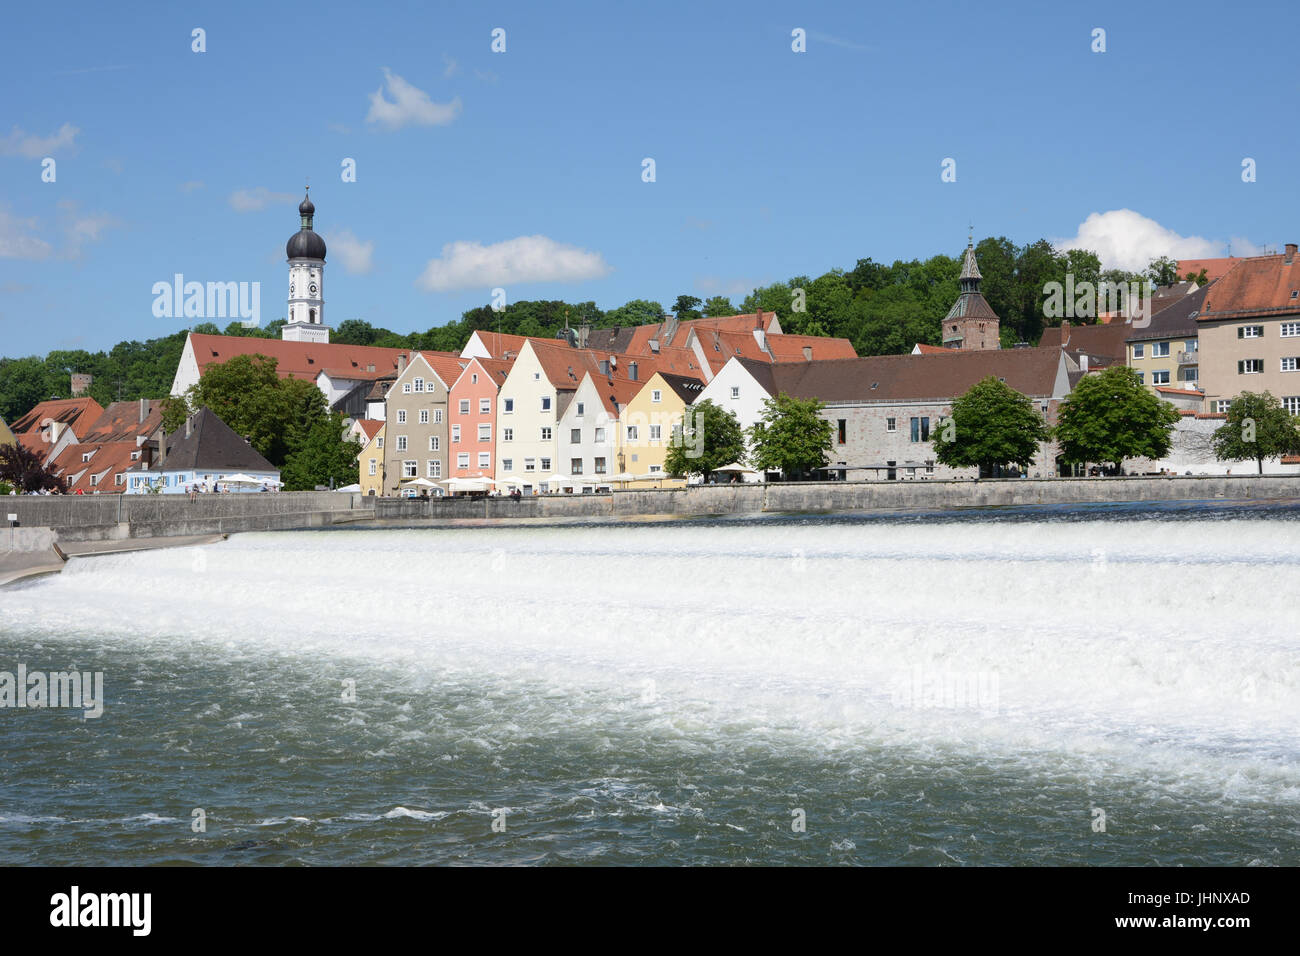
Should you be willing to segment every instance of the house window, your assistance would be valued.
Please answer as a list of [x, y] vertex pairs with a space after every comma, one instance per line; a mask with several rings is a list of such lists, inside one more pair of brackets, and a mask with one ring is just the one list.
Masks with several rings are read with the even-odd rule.
[[421, 409], [419, 413], [419, 420], [420, 424], [429, 424], [429, 409]]
[[577, 402], [576, 413], [577, 416], [583, 416], [584, 412], [584, 407], [585, 403], [581, 402]]
[[581, 475], [583, 472], [583, 461], [580, 457], [571, 459], [570, 472], [571, 475]]
[[477, 459], [479, 468], [490, 468], [490, 452], [480, 452]]
[[534, 472], [536, 469], [536, 460], [533, 458], [524, 458], [524, 472]]
[[550, 441], [552, 437], [552, 431], [551, 427], [546, 427], [544, 426], [540, 428], [540, 441]]
[[536, 381], [540, 380], [540, 373], [538, 372], [534, 372], [533, 375], [534, 380]]
[[480, 410], [480, 414], [491, 414], [491, 398], [481, 398], [479, 404]]
[[463, 415], [470, 413], [470, 399], [461, 399], [459, 402], [459, 413]]
[[125, 484], [125, 474], [120, 473], [115, 476], [115, 484], [120, 486]]
[[405, 409], [399, 409], [397, 415], [397, 421], [400, 425], [406, 423], [407, 419], [407, 413]]
[[368, 473], [371, 477], [377, 475], [377, 459], [371, 458], [368, 463]]
[[1263, 333], [1263, 326], [1253, 325], [1248, 326], [1240, 326], [1237, 330], [1239, 339], [1254, 338], [1262, 337]]
[[459, 443], [461, 439], [461, 426], [458, 424], [452, 426], [451, 431], [451, 439], [453, 443]]
[[649, 440], [653, 441], [657, 441], [661, 440], [661, 425], [657, 424], [651, 424], [649, 427]]
[[430, 436], [429, 443], [429, 450], [435, 452], [440, 451], [440, 436]]
[[649, 473], [659, 473], [662, 471], [662, 467], [658, 465], [649, 465]]
[[407, 451], [407, 436], [403, 435], [397, 436], [397, 451]]
[[603, 457], [596, 457], [594, 460], [594, 473], [599, 474], [606, 474], [606, 459]]
[[501, 460], [501, 465], [504, 470], [508, 473], [513, 467], [513, 459], [506, 458]]
[[478, 373], [471, 373], [471, 384], [477, 384], [478, 380]]
[[1184, 351], [1190, 353], [1194, 353], [1198, 351], [1198, 340], [1187, 340], [1184, 344]]
[[403, 477], [410, 478], [417, 477], [418, 462], [414, 460], [403, 460]]
[[740, 390], [738, 386], [732, 386], [730, 391], [730, 395], [733, 400], [740, 398]]
[[1134, 359], [1140, 359], [1144, 358], [1144, 350], [1145, 346], [1142, 344], [1133, 344], [1133, 355]]
[[890, 416], [887, 420], [887, 432], [896, 432], [896, 419]]
[[404, 394], [411, 394], [411, 383], [404, 383], [402, 390]]
[[1300, 336], [1300, 322], [1287, 322], [1281, 324], [1281, 337], [1295, 337]]
[[1287, 396], [1282, 399], [1282, 403], [1288, 412], [1293, 415], [1300, 415], [1300, 396]]
[[514, 401], [513, 398], [504, 398], [503, 413], [508, 414], [513, 412]]
[[837, 439], [839, 444], [846, 444], [847, 422], [845, 419], [837, 419], [837, 426], [838, 434]]
[[513, 428], [508, 427], [503, 429], [502, 437], [503, 441], [507, 442], [511, 442], [513, 439]]
[[426, 462], [427, 477], [432, 478], [441, 478], [441, 459], [431, 459]]
[[83, 463], [89, 462], [94, 453], [93, 450], [92, 452], [84, 453], [81, 458]]
[[1293, 372], [1300, 369], [1300, 357], [1283, 357], [1280, 361], [1280, 371], [1285, 372]]
[[377, 449], [383, 449], [384, 445], [384, 436], [377, 436]]
[[413, 392], [420, 393], [424, 392], [424, 379], [416, 377], [413, 381]]
[[543, 396], [541, 399], [541, 411], [551, 411], [551, 402], [552, 400], [550, 396]]
[[1255, 374], [1262, 373], [1264, 364], [1262, 359], [1248, 359], [1238, 361], [1238, 374]]
[[660, 389], [656, 389], [651, 391], [651, 400], [653, 403], [657, 403], [661, 402], [662, 394]]
[[101, 476], [95, 475], [91, 475], [90, 485], [93, 486], [97, 485], [99, 482], [99, 477]]
[[545, 472], [549, 472], [551, 469], [551, 459], [548, 457], [542, 457], [540, 460], [541, 469]]
[[442, 423], [443, 419], [443, 409], [434, 409], [434, 423], [438, 424]]
[[634, 442], [638, 440], [638, 429], [636, 425], [627, 426], [627, 440], [630, 442]]
[[929, 440], [929, 426], [930, 422], [928, 417], [912, 417], [910, 421], [911, 434], [909, 439], [913, 442], [924, 442]]
[[478, 441], [483, 442], [491, 441], [491, 429], [492, 427], [490, 423], [480, 423], [478, 427]]
[[1168, 370], [1158, 370], [1152, 372], [1152, 385], [1168, 385], [1170, 381], [1170, 374]]
[[460, 469], [468, 469], [470, 460], [470, 453], [459, 453], [457, 456], [457, 467]]
[[1190, 367], [1185, 367], [1180, 370], [1180, 376], [1182, 382], [1189, 383], [1195, 383], [1198, 379], [1198, 369], [1195, 365]]
[[1168, 357], [1170, 353], [1170, 342], [1154, 342], [1152, 345], [1151, 354], [1153, 358], [1158, 357]]
[[135, 451], [131, 453], [130, 457], [132, 461], [136, 461], [140, 459], [141, 455], [141, 451]]
[[603, 443], [605, 440], [605, 430], [602, 426], [595, 429], [594, 441], [597, 443]]
[[1223, 414], [1228, 412], [1231, 404], [1231, 400], [1218, 400], [1213, 403], [1215, 413]]
[[570, 440], [572, 444], [577, 444], [581, 443], [581, 428], [573, 428], [571, 431], [571, 435]]

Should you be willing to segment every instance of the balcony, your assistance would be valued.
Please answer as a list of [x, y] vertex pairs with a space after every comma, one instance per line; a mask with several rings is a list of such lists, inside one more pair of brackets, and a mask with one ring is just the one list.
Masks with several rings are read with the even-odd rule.
[[1177, 355], [1177, 361], [1180, 366], [1184, 365], [1199, 364], [1199, 351], [1193, 351], [1180, 351]]

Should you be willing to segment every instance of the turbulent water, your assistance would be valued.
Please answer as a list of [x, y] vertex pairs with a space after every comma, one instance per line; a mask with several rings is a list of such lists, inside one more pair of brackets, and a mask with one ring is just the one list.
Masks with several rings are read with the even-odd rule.
[[822, 516], [236, 535], [222, 545], [72, 560], [62, 574], [0, 591], [0, 669], [103, 671], [107, 702], [98, 720], [74, 710], [0, 709], [0, 864], [143, 863], [635, 864], [646, 863], [1295, 865], [1300, 862], [1300, 505], [1081, 508], [883, 517]]

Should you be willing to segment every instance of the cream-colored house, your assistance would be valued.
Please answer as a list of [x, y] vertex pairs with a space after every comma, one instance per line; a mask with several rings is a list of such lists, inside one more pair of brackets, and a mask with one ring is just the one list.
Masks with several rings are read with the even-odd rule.
[[384, 422], [378, 422], [378, 428], [371, 432], [368, 428], [369, 437], [358, 456], [359, 470], [359, 481], [362, 495], [379, 496], [384, 495]]
[[621, 445], [618, 454], [621, 467], [638, 479], [627, 487], [681, 487], [686, 483], [684, 478], [669, 479], [665, 473], [665, 461], [674, 430], [682, 423], [686, 407], [699, 399], [706, 385], [702, 380], [656, 371], [625, 407], [620, 415]]
[[[522, 345], [518, 356], [500, 388], [497, 399], [496, 477], [498, 488], [508, 491], [510, 478], [517, 478], [524, 494], [572, 489], [575, 483], [563, 471], [559, 456], [558, 426], [584, 377], [598, 370], [590, 353], [561, 344], [553, 346], [527, 339]], [[547, 480], [558, 473], [562, 480]]]

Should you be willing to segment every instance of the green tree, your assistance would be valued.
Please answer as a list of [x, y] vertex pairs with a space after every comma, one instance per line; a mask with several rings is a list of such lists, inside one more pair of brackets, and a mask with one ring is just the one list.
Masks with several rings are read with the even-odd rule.
[[750, 430], [754, 466], [763, 471], [780, 471], [787, 478], [797, 478], [827, 464], [832, 446], [833, 425], [819, 414], [825, 406], [816, 398], [803, 400], [780, 393], [775, 397], [765, 400], [763, 414]]
[[665, 470], [673, 476], [698, 475], [706, 477], [717, 469], [733, 463], [744, 463], [746, 450], [743, 431], [734, 412], [723, 408], [706, 399], [687, 408], [681, 428], [675, 428], [665, 460]]
[[1167, 256], [1159, 256], [1150, 261], [1145, 271], [1144, 277], [1157, 287], [1172, 285], [1178, 281], [1177, 269], [1178, 261]]
[[1194, 282], [1198, 287], [1206, 285], [1208, 282], [1207, 270], [1203, 268], [1196, 272], [1189, 271], [1183, 276], [1184, 281]]
[[362, 447], [354, 441], [340, 440], [344, 429], [342, 416], [336, 412], [316, 419], [295, 450], [289, 454], [280, 475], [286, 490], [312, 490], [318, 485], [335, 487], [356, 482], [358, 475], [357, 457]]
[[1083, 376], [1060, 408], [1055, 434], [1066, 461], [1074, 463], [1110, 463], [1121, 470], [1124, 459], [1140, 456], [1158, 460], [1168, 454], [1172, 441], [1172, 432], [1180, 416], [1172, 405], [1158, 398], [1144, 387], [1133, 370], [1122, 366], [1115, 366], [1098, 373]]
[[604, 322], [611, 327], [625, 327], [662, 322], [665, 312], [663, 305], [656, 301], [640, 299], [634, 299], [617, 308], [605, 313]]
[[715, 295], [706, 300], [701, 307], [703, 315], [709, 317], [716, 317], [736, 315], [740, 313], [727, 297], [719, 295]]
[[1031, 400], [994, 377], [990, 376], [975, 384], [953, 402], [951, 414], [935, 423], [930, 435], [938, 462], [949, 467], [979, 467], [981, 477], [991, 476], [996, 468], [1012, 462], [1026, 469], [1038, 453], [1041, 444], [1050, 438], [1049, 428]]
[[701, 305], [701, 301], [698, 297], [682, 294], [677, 297], [672, 310], [674, 315], [680, 320], [684, 320], [700, 318], [701, 314], [697, 307]]
[[1257, 461], [1257, 473], [1261, 475], [1264, 460], [1291, 454], [1300, 454], [1300, 431], [1296, 420], [1269, 391], [1262, 393], [1243, 392], [1231, 400], [1226, 420], [1213, 434], [1212, 445], [1216, 458], [1222, 461]]

